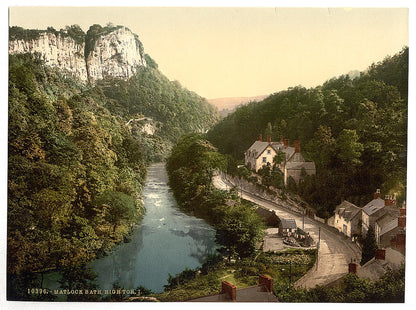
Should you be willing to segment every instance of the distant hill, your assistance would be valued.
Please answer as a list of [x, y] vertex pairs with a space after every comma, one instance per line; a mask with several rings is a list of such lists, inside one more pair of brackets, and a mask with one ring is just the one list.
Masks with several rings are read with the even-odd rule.
[[260, 96], [246, 97], [227, 97], [223, 98], [207, 99], [208, 102], [213, 105], [217, 107], [218, 110], [221, 117], [224, 117], [233, 112], [239, 105], [243, 105], [252, 102], [256, 101], [257, 102], [262, 100], [268, 96], [269, 95], [258, 95]]

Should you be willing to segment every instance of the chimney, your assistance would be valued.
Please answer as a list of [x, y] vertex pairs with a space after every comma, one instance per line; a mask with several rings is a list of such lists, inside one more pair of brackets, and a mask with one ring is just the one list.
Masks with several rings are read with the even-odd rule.
[[348, 273], [352, 273], [357, 274], [358, 269], [358, 265], [355, 262], [351, 261], [348, 266]]
[[391, 197], [390, 195], [385, 195], [385, 200], [384, 198], [385, 204], [385, 206], [392, 206], [392, 202]]
[[295, 140], [294, 143], [295, 153], [300, 153], [300, 142], [299, 140]]
[[268, 292], [272, 292], [273, 290], [273, 278], [267, 276], [261, 275], [259, 275], [259, 279], [258, 282], [259, 286], [264, 286], [267, 290]]
[[289, 139], [284, 139], [284, 148], [290, 147], [289, 146]]
[[262, 134], [259, 134], [258, 139], [258, 141], [262, 142]]
[[406, 211], [405, 202], [403, 202], [402, 207], [400, 210], [400, 216], [406, 216]]
[[384, 249], [377, 249], [375, 252], [375, 259], [380, 260], [385, 260], [386, 250]]
[[281, 135], [280, 138], [280, 143], [283, 145], [284, 144], [283, 135]]
[[406, 216], [400, 216], [398, 219], [398, 227], [405, 228], [406, 226]]
[[232, 301], [236, 301], [236, 286], [226, 281], [222, 281], [222, 288], [221, 293], [223, 293], [228, 294], [228, 295], [231, 300]]
[[271, 136], [268, 136], [267, 138], [268, 144], [271, 144]]
[[375, 193], [374, 194], [374, 199], [376, 199], [380, 198], [380, 189], [377, 189]]

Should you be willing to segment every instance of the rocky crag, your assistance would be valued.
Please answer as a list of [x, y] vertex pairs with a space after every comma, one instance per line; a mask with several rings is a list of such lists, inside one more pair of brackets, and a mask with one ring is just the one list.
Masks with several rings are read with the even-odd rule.
[[[74, 75], [84, 81], [93, 83], [108, 76], [125, 79], [132, 77], [136, 73], [138, 66], [146, 66], [146, 62], [143, 47], [137, 35], [131, 32], [128, 28], [121, 26], [102, 27], [98, 25], [92, 25], [86, 34], [77, 26], [71, 26], [64, 30], [57, 31], [52, 28], [45, 30], [28, 30], [17, 27], [11, 27], [9, 35], [9, 54], [32, 53], [38, 53], [47, 65], [58, 68]], [[77, 30], [75, 37], [73, 29]]]

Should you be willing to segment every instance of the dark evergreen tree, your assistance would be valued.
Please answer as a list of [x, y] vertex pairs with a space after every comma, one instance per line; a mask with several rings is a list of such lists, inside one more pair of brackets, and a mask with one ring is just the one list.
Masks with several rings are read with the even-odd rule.
[[370, 260], [375, 256], [375, 252], [377, 249], [377, 244], [375, 236], [374, 227], [370, 226], [364, 239], [363, 238], [362, 247], [362, 258], [360, 264], [363, 265]]

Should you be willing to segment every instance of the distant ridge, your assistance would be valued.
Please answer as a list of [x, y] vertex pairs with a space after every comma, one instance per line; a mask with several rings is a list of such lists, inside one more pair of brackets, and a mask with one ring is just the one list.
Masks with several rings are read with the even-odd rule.
[[244, 97], [228, 97], [211, 99], [207, 99], [208, 102], [213, 105], [217, 108], [221, 117], [224, 117], [230, 113], [234, 111], [237, 106], [246, 104], [253, 101], [260, 101], [269, 96], [270, 95], [258, 95], [260, 96]]

